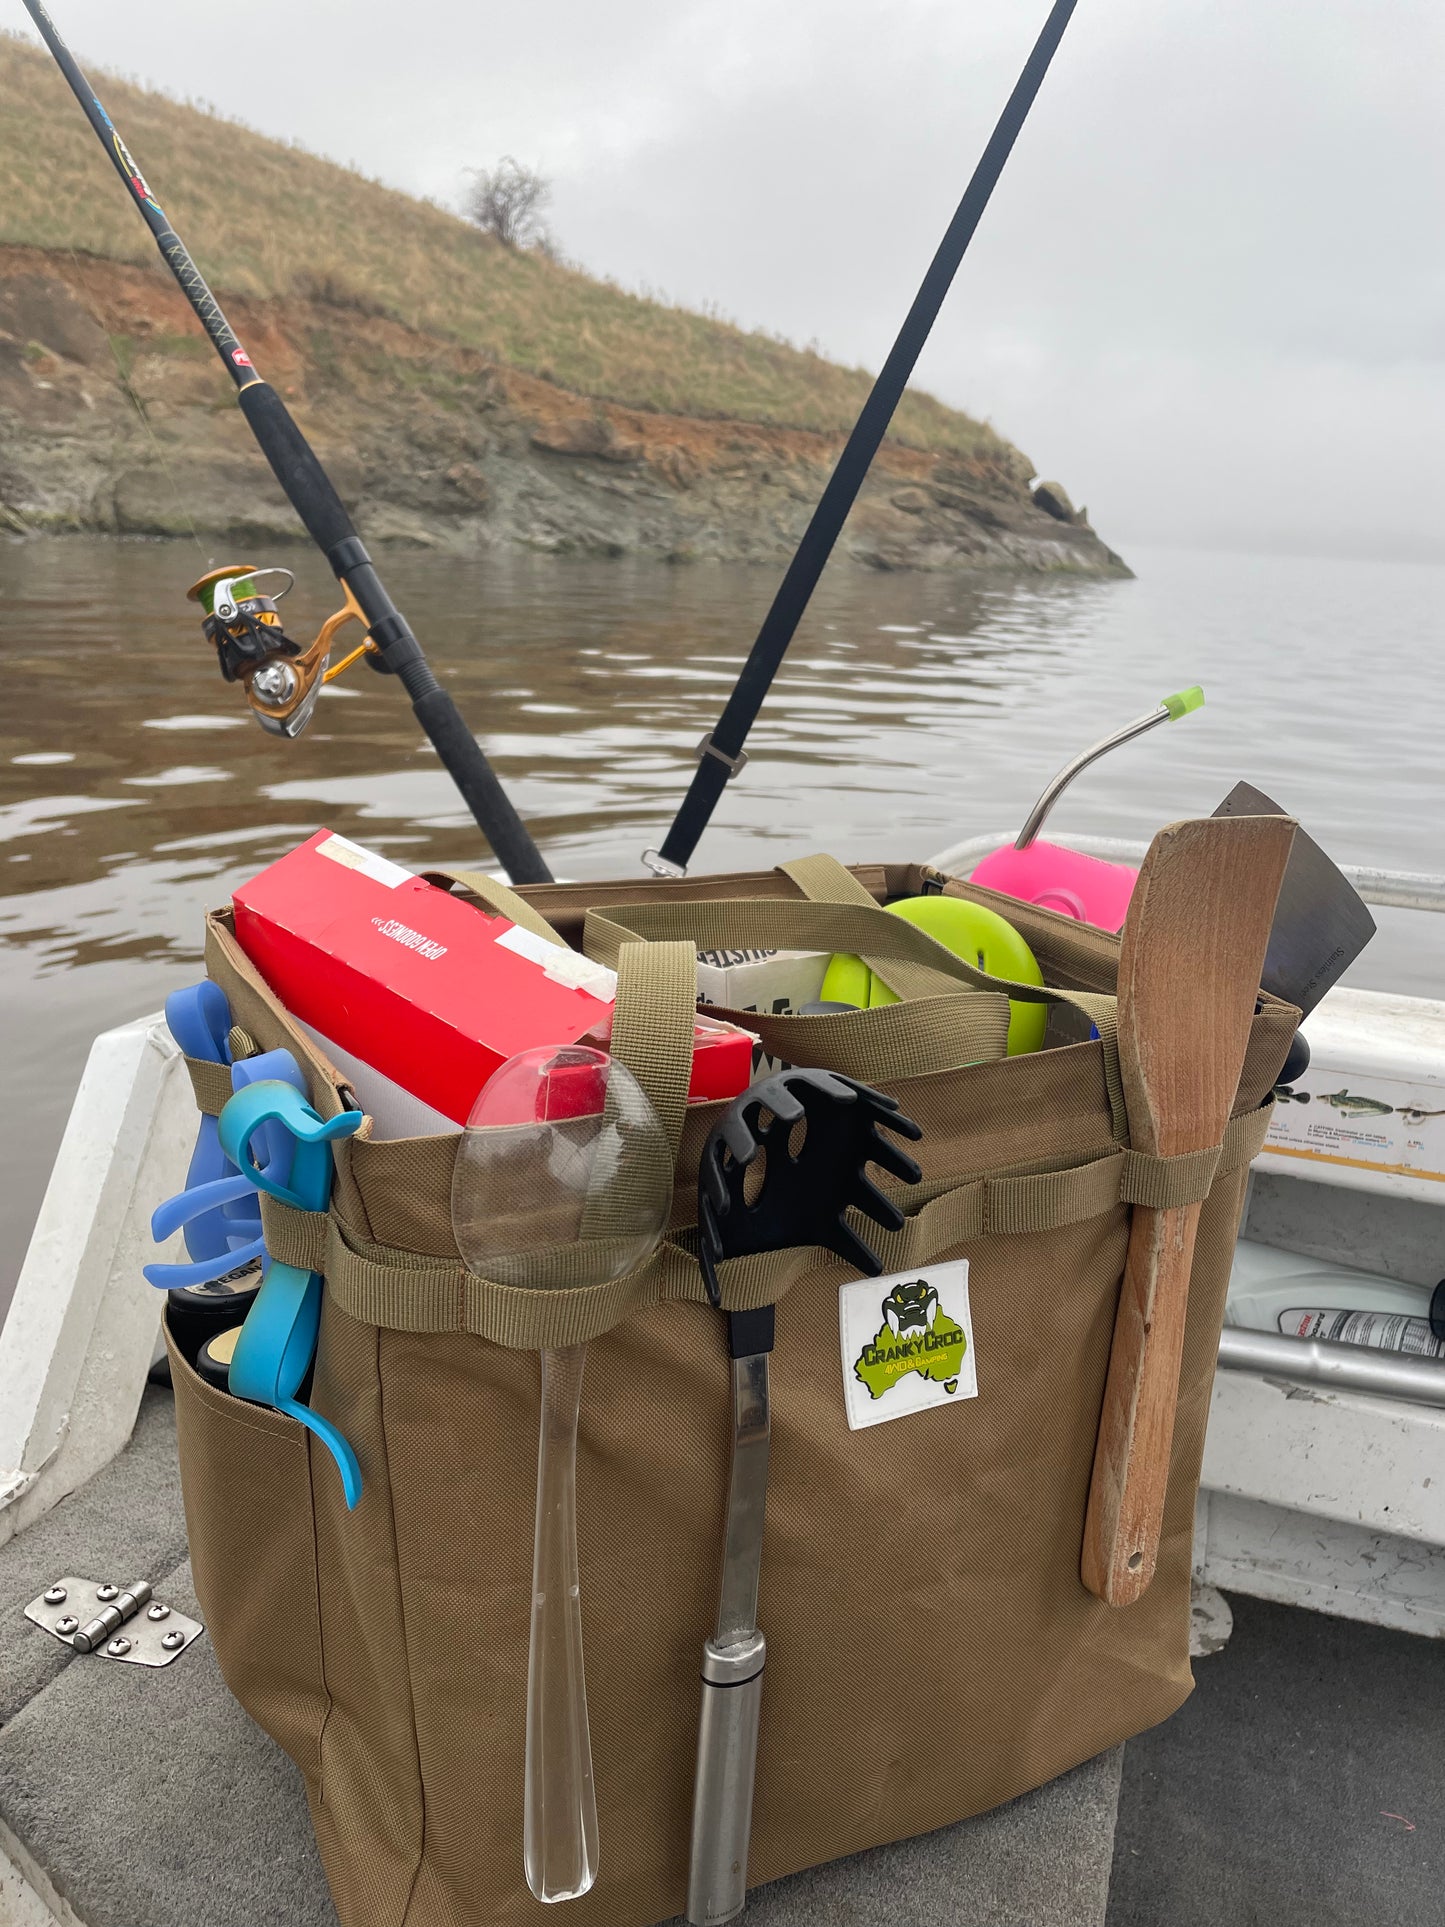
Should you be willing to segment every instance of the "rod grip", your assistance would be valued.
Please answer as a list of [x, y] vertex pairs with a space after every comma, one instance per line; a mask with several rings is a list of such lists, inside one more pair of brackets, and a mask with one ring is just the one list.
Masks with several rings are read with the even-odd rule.
[[241, 388], [236, 399], [280, 484], [314, 542], [327, 554], [339, 543], [356, 535], [350, 516], [312, 448], [273, 386], [260, 380]]
[[718, 1927], [739, 1915], [745, 1906], [747, 1866], [766, 1643], [761, 1632], [755, 1631], [744, 1640], [724, 1647], [709, 1639], [704, 1648], [698, 1758], [695, 1784], [687, 1912], [690, 1927]]

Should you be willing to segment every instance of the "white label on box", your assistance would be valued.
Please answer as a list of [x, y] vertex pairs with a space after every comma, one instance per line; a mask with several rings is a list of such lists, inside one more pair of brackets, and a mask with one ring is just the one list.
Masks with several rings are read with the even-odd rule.
[[1445, 1087], [1438, 1083], [1408, 1082], [1356, 1071], [1346, 1073], [1317, 1061], [1293, 1085], [1281, 1088], [1264, 1147], [1267, 1152], [1299, 1160], [1301, 1164], [1342, 1165], [1445, 1183]]
[[538, 964], [550, 980], [566, 987], [581, 990], [604, 1002], [613, 1002], [616, 996], [617, 979], [614, 971], [559, 943], [554, 944], [519, 925], [514, 926], [496, 939], [497, 945]]
[[797, 1014], [804, 1005], [818, 999], [830, 954], [793, 951], [699, 951], [698, 988], [700, 1001], [731, 1009], [757, 1011], [763, 1014]]
[[[698, 952], [698, 992], [701, 1003], [769, 1015], [798, 1015], [803, 1006], [818, 999], [831, 954], [790, 951], [711, 950]], [[759, 1042], [754, 1048], [754, 1078], [788, 1068], [782, 1060], [768, 1057]]]
[[776, 949], [717, 949], [699, 950], [696, 955], [699, 963], [718, 970], [726, 970], [733, 967], [772, 959], [781, 954], [792, 956], [800, 953], [781, 953]]
[[849, 1283], [840, 1288], [839, 1319], [845, 1410], [851, 1430], [978, 1397], [966, 1260], [957, 1260]]
[[316, 846], [316, 852], [343, 866], [360, 872], [387, 888], [393, 888], [412, 880], [413, 874], [402, 867], [336, 833], [332, 833], [321, 843]]

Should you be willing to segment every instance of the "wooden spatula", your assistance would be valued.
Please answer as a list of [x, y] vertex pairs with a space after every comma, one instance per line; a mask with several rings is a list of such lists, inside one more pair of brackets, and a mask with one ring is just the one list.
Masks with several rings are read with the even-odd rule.
[[[1164, 1158], [1202, 1150], [1220, 1143], [1236, 1096], [1274, 912], [1296, 825], [1287, 817], [1193, 819], [1167, 827], [1155, 837], [1139, 875], [1122, 933], [1118, 990], [1120, 1064], [1134, 1149]], [[1165, 1501], [1199, 1204], [1164, 1210], [1134, 1206], [1085, 1520], [1081, 1573], [1085, 1587], [1114, 1606], [1142, 1596], [1154, 1573]]]

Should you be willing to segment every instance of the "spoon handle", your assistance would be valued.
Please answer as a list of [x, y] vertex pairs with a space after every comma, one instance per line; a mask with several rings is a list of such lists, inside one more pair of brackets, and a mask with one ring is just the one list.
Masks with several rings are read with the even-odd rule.
[[555, 1903], [587, 1892], [597, 1875], [598, 1829], [586, 1701], [576, 1528], [576, 1446], [586, 1346], [543, 1351], [541, 1413], [528, 1682], [524, 1795], [524, 1864], [528, 1886], [538, 1901]]

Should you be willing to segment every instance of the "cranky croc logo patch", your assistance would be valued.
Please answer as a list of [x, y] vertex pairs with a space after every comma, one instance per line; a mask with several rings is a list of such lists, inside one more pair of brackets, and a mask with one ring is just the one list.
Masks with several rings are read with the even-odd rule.
[[977, 1395], [966, 1261], [958, 1261], [845, 1285], [840, 1291], [840, 1330], [846, 1412], [852, 1430]]

